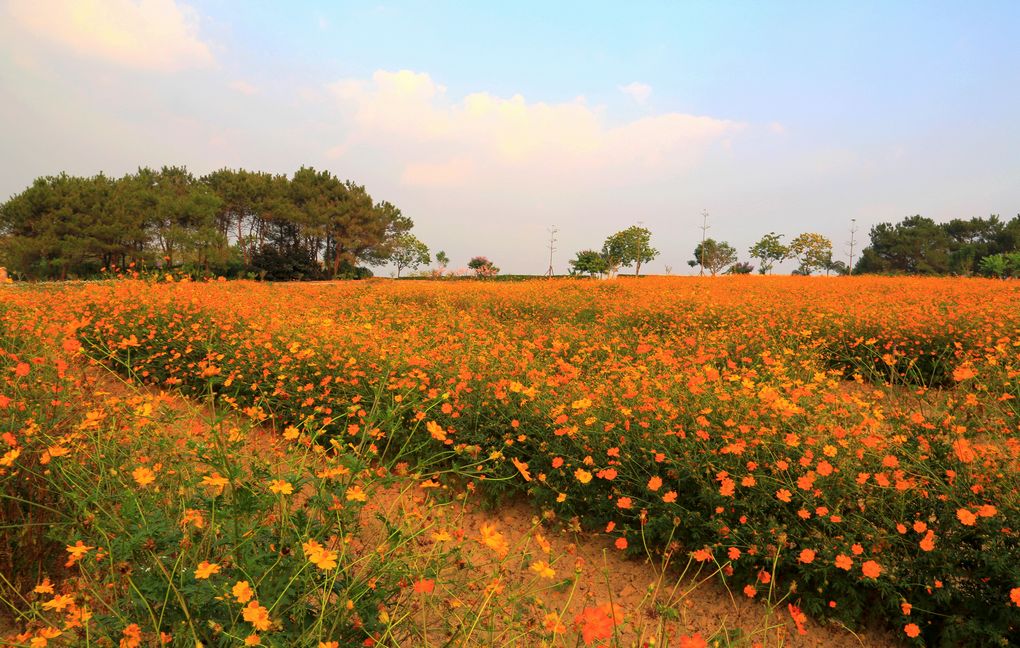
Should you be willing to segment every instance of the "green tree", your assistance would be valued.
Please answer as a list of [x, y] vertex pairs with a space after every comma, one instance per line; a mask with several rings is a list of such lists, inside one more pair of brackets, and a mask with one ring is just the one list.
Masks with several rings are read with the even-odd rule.
[[688, 266], [695, 267], [700, 266], [714, 277], [725, 268], [737, 262], [737, 252], [728, 242], [718, 242], [711, 238], [708, 238], [694, 248], [694, 258], [688, 262]]
[[770, 232], [764, 236], [749, 249], [750, 256], [759, 260], [759, 274], [769, 274], [776, 263], [781, 262], [790, 257], [790, 249], [781, 242], [783, 235]]
[[499, 273], [499, 268], [494, 265], [492, 261], [483, 256], [476, 256], [471, 259], [468, 264], [467, 267], [473, 271], [477, 277], [482, 278], [494, 276]]
[[659, 255], [658, 251], [650, 245], [651, 232], [646, 228], [635, 225], [614, 234], [607, 238], [603, 247], [603, 253], [609, 262], [611, 273], [615, 274], [619, 267], [628, 267], [635, 264], [635, 276], [639, 276], [642, 264], [652, 261]]
[[862, 250], [862, 255], [854, 269], [854, 274], [867, 273], [913, 274], [946, 274], [950, 268], [950, 238], [943, 228], [930, 219], [918, 215], [909, 217], [897, 224], [882, 223], [870, 228], [870, 245]]
[[570, 261], [571, 271], [571, 275], [580, 275], [601, 276], [607, 272], [609, 268], [608, 262], [605, 256], [598, 251], [589, 249], [580, 251], [576, 253], [576, 258]]
[[439, 265], [441, 271], [445, 270], [449, 264], [450, 260], [447, 254], [443, 251], [436, 252], [435, 259]]
[[398, 279], [403, 269], [407, 268], [412, 270], [431, 262], [431, 257], [427, 245], [412, 234], [405, 232], [396, 236], [390, 256], [390, 260], [396, 268]]
[[826, 237], [817, 233], [802, 233], [791, 242], [789, 248], [790, 255], [799, 260], [798, 274], [809, 275], [816, 270], [824, 269], [831, 260], [832, 250], [832, 242]]

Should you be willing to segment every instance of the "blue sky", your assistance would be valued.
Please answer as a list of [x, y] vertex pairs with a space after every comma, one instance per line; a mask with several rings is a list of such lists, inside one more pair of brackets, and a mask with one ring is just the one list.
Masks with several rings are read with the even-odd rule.
[[415, 220], [418, 236], [462, 267], [471, 255], [486, 254], [507, 272], [544, 272], [546, 227], [560, 227], [556, 267], [562, 271], [574, 250], [599, 246], [606, 235], [640, 221], [650, 229], [661, 255], [648, 270], [686, 274], [704, 208], [711, 212], [709, 235], [732, 242], [742, 253], [764, 232], [821, 232], [843, 255], [851, 218], [862, 228], [917, 213], [938, 219], [1020, 213], [1020, 46], [1020, 3], [815, 3], [567, 3], [379, 3], [84, 0], [0, 1], [0, 179], [0, 198], [17, 193], [36, 176], [58, 172], [123, 174], [141, 165], [185, 164], [198, 174], [225, 166], [289, 172], [306, 163], [366, 185], [375, 198], [392, 201]]

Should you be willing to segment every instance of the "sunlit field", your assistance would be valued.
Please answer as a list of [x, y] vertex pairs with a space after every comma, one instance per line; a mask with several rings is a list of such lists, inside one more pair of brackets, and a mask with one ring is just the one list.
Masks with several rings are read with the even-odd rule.
[[[856, 277], [625, 278], [612, 281], [372, 281], [293, 284], [162, 279], [0, 286], [0, 631], [0, 645], [365, 646], [549, 645], [791, 645], [821, 635], [820, 644], [1002, 645], [1020, 641], [1020, 287], [1016, 281]], [[698, 616], [699, 591], [720, 591], [741, 612], [709, 620]], [[649, 577], [622, 596], [611, 564], [636, 565]], [[513, 510], [517, 525], [495, 514]]]

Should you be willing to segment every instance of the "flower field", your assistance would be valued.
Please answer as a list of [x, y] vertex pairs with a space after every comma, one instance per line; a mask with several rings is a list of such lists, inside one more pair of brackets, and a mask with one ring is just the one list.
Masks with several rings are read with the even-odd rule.
[[[607, 535], [614, 552], [713, 574], [734, 593], [803, 624], [803, 617], [884, 629], [905, 645], [1001, 645], [1020, 642], [1020, 291], [1017, 282], [898, 278], [730, 277], [515, 283], [367, 281], [301, 285], [160, 280], [3, 287], [0, 291], [0, 575], [0, 595], [15, 626], [9, 645], [158, 645], [562, 645], [614, 643], [637, 615], [609, 599], [568, 614], [551, 603], [553, 595], [569, 596], [573, 566], [547, 546], [551, 528], [564, 527]], [[493, 505], [525, 501], [537, 518], [519, 546], [492, 525], [466, 529], [455, 513], [466, 495]], [[775, 637], [669, 631], [667, 609], [659, 621], [635, 630], [635, 640], [657, 645], [768, 644]], [[499, 566], [524, 556], [529, 579], [502, 582]], [[200, 417], [174, 411], [169, 391], [203, 404]], [[108, 388], [115, 373], [149, 390]]]

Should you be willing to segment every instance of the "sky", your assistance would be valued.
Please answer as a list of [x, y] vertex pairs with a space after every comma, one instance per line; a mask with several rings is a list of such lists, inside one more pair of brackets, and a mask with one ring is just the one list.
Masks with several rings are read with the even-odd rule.
[[846, 260], [853, 222], [859, 249], [871, 226], [919, 213], [937, 220], [1020, 213], [1020, 2], [569, 2], [251, 2], [234, 0], [0, 0], [0, 201], [19, 193], [38, 176], [60, 173], [124, 175], [142, 166], [185, 165], [197, 175], [225, 167], [284, 173], [309, 165], [365, 185], [376, 201], [389, 200], [415, 221], [414, 234], [462, 269], [472, 255], [486, 255], [507, 273], [543, 273], [549, 265], [549, 227], [557, 227], [553, 269], [564, 273], [576, 250], [600, 247], [606, 236], [637, 223], [649, 229], [660, 256], [642, 272], [686, 274], [707, 210], [708, 236], [730, 242], [747, 261], [747, 248], [765, 233], [818, 232], [832, 239], [835, 257]]

